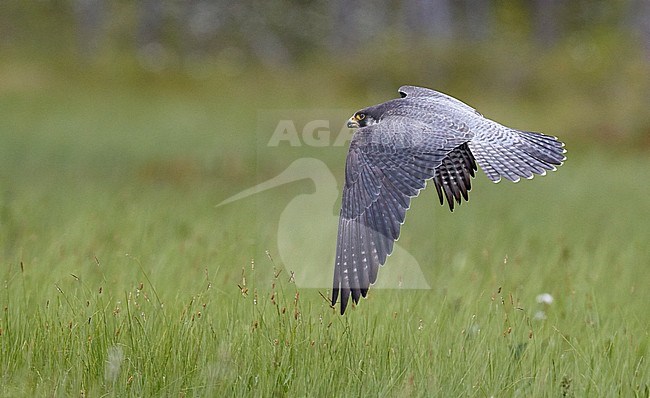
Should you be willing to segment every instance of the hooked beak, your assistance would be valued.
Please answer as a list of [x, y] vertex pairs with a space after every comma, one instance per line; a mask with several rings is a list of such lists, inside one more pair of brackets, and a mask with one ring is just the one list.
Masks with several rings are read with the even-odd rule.
[[352, 117], [348, 120], [347, 125], [347, 127], [350, 128], [359, 128], [359, 125], [357, 120], [353, 117]]

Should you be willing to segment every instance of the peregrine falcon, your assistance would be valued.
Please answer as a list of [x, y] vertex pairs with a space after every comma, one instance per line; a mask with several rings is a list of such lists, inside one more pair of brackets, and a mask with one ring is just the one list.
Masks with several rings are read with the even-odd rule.
[[490, 180], [496, 183], [502, 178], [516, 182], [522, 177], [530, 179], [536, 174], [543, 175], [549, 170], [554, 170], [566, 160], [564, 144], [555, 137], [537, 133], [512, 129], [484, 117], [473, 108], [455, 98], [430, 89], [412, 86], [401, 86], [399, 90], [400, 98], [360, 110], [349, 119], [347, 126], [357, 129], [352, 138], [346, 160], [345, 177], [339, 221], [331, 303], [333, 307], [340, 297], [340, 314], [345, 312], [350, 296], [355, 304], [367, 294], [370, 285], [376, 282], [379, 267], [385, 263], [399, 235], [411, 198], [418, 195], [428, 180], [433, 180], [441, 205], [445, 200], [452, 212], [455, 204], [467, 199], [478, 164]]

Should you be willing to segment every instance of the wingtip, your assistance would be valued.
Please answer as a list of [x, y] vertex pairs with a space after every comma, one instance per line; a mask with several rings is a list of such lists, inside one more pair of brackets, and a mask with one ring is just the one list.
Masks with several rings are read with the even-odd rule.
[[333, 307], [336, 305], [338, 298], [339, 294], [339, 290], [338, 288], [334, 288], [332, 292], [331, 302], [331, 306]]
[[350, 291], [347, 289], [343, 289], [340, 294], [340, 313], [342, 316], [345, 312], [349, 301], [350, 295]]
[[334, 308], [336, 307], [337, 301], [340, 297], [340, 303], [339, 301], [340, 309], [340, 315], [344, 315], [350, 304], [354, 307], [359, 303], [361, 297], [366, 297], [367, 295], [368, 289], [360, 289], [359, 292], [360, 296], [353, 295], [351, 290], [347, 292], [343, 291], [340, 289], [334, 289], [332, 294], [331, 307]]

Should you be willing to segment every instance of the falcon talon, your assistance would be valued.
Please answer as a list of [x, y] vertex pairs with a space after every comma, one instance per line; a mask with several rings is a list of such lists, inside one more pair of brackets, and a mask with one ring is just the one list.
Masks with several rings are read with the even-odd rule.
[[356, 112], [347, 122], [347, 127], [357, 129], [351, 141], [346, 161], [345, 178], [339, 222], [331, 304], [335, 305], [340, 297], [340, 313], [344, 313], [351, 297], [354, 304], [367, 295], [370, 285], [376, 283], [379, 266], [384, 265], [398, 237], [411, 199], [424, 189], [428, 180], [433, 180], [441, 206], [446, 201], [451, 211], [464, 200], [468, 201], [471, 182], [479, 166], [491, 181], [498, 182], [503, 178], [517, 183], [522, 177], [530, 180], [535, 175], [545, 175], [547, 170], [553, 171], [566, 160], [564, 145], [557, 137], [509, 128], [487, 118], [460, 100], [430, 89], [413, 86], [401, 86], [399, 90], [400, 97]]

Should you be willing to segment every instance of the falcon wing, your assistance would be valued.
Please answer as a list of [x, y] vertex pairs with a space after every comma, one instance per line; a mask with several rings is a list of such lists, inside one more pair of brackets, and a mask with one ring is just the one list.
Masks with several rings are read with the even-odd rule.
[[417, 195], [425, 186], [426, 180], [431, 179], [448, 154], [468, 140], [467, 131], [457, 132], [448, 129], [433, 129], [430, 124], [420, 123], [404, 117], [393, 117], [380, 123], [357, 130], [351, 143], [346, 162], [346, 169], [338, 231], [332, 300], [333, 306], [340, 295], [342, 315], [350, 298], [357, 304], [361, 296], [365, 297], [370, 285], [376, 281], [379, 266], [384, 264], [388, 255], [392, 253], [394, 241], [398, 238], [411, 198]]
[[[443, 162], [439, 175], [434, 180], [441, 202], [444, 193], [453, 212], [453, 197], [460, 204], [459, 194], [464, 197], [463, 181], [472, 168], [477, 169], [471, 157], [475, 157], [482, 169], [492, 181], [497, 182], [503, 177], [516, 183], [522, 177], [529, 179], [535, 174], [544, 175], [547, 170], [554, 170], [566, 160], [564, 144], [555, 137], [533, 132], [520, 131], [506, 127], [489, 119], [483, 119], [483, 125], [472, 129], [476, 134], [469, 144], [468, 150], [454, 150], [449, 159]], [[402, 98], [416, 97], [437, 104], [443, 104], [446, 109], [453, 108], [463, 112], [470, 112], [482, 117], [478, 111], [457, 99], [434, 90], [413, 86], [402, 86], [398, 90]], [[468, 169], [461, 165], [467, 163]]]

